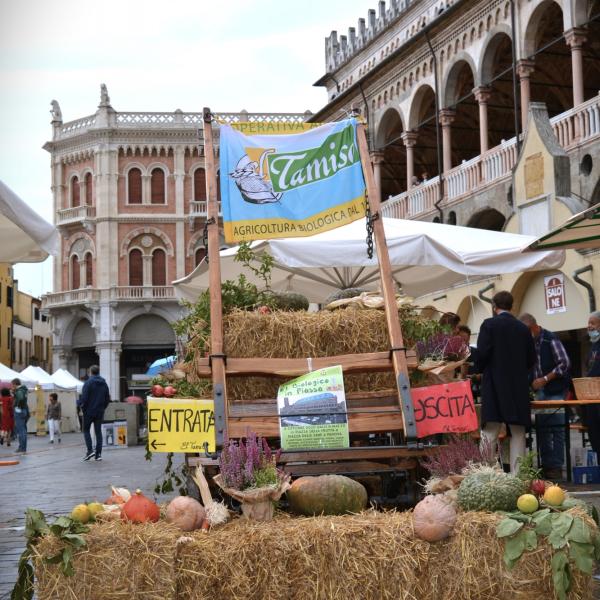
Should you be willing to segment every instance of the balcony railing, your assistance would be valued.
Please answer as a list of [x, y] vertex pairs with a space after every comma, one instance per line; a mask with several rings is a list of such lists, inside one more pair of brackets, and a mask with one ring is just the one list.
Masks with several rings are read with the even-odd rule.
[[171, 286], [115, 286], [110, 288], [110, 300], [170, 300], [175, 298], [174, 288]]
[[96, 218], [96, 207], [83, 205], [85, 206], [81, 206], [59, 210], [57, 214], [57, 226], [65, 225], [79, 222], [83, 220]]
[[[444, 178], [445, 204], [452, 203], [471, 195], [488, 186], [510, 178], [517, 161], [517, 153], [516, 138], [512, 138], [448, 171]], [[553, 130], [561, 146], [567, 151], [600, 136], [600, 94], [582, 104], [551, 119]], [[410, 192], [404, 192], [387, 200], [382, 207], [383, 216], [399, 218], [416, 218], [432, 211], [439, 196], [439, 180], [437, 177], [413, 188]]]
[[[207, 201], [203, 200], [204, 201], [194, 201], [190, 202], [189, 215], [191, 217], [200, 217], [205, 218], [207, 215]], [[220, 217], [222, 214], [221, 206], [221, 202], [219, 202], [218, 213]]]
[[42, 309], [52, 308], [77, 304], [83, 304], [92, 302], [107, 301], [173, 301], [175, 298], [174, 288], [171, 286], [114, 286], [107, 289], [85, 288], [47, 294], [42, 297]]

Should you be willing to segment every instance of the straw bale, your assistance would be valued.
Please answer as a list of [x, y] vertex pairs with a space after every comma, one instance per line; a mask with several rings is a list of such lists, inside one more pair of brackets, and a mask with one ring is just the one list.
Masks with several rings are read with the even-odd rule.
[[[179, 531], [166, 524], [130, 525], [117, 522], [92, 526], [87, 538], [88, 547], [74, 556], [75, 577], [63, 577], [58, 566], [45, 564], [40, 558], [56, 551], [58, 544], [53, 538], [45, 538], [38, 546], [39, 555], [35, 563], [39, 599], [108, 600], [146, 598], [153, 600], [261, 600], [265, 599], [314, 600], [528, 600], [554, 597], [551, 570], [551, 550], [545, 541], [535, 551], [525, 553], [510, 572], [502, 561], [504, 543], [496, 537], [495, 528], [502, 516], [494, 513], [459, 513], [453, 535], [446, 540], [431, 544], [414, 537], [411, 512], [366, 512], [357, 515], [299, 518], [280, 513], [270, 522], [255, 522], [244, 519], [236, 519], [209, 532], [193, 532], [182, 537]], [[591, 578], [573, 568], [570, 600], [591, 600]]]
[[[223, 316], [224, 352], [230, 357], [300, 358], [319, 357], [385, 351], [389, 350], [390, 345], [384, 310], [348, 309], [313, 313], [300, 311], [296, 312], [275, 311], [268, 314], [238, 310]], [[230, 377], [228, 381], [228, 396], [231, 401], [247, 401], [254, 399], [275, 398], [280, 381], [263, 377], [247, 378]], [[383, 390], [396, 387], [392, 373], [351, 374], [344, 378], [346, 392]], [[404, 334], [404, 344], [410, 348], [416, 341], [411, 338], [412, 324], [425, 322], [423, 318], [417, 316], [411, 307], [403, 307], [399, 312]]]
[[58, 565], [49, 564], [42, 558], [54, 555], [60, 550], [61, 542], [53, 536], [45, 536], [37, 546], [34, 562], [37, 598], [43, 600], [166, 600], [175, 599], [176, 582], [175, 563], [176, 542], [181, 533], [178, 529], [163, 522], [159, 524], [130, 524], [119, 521], [91, 524], [89, 533], [85, 534], [87, 545], [83, 550], [75, 553], [73, 558], [74, 576], [65, 578]]

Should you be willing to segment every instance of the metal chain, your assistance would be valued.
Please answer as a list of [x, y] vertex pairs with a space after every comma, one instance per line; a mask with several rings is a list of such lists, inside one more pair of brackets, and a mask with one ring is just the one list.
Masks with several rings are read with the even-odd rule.
[[365, 194], [365, 206], [366, 228], [367, 234], [366, 238], [367, 248], [367, 255], [369, 259], [373, 258], [374, 245], [373, 244], [373, 227], [372, 218], [369, 200], [367, 194]]
[[210, 219], [206, 219], [203, 230], [202, 239], [203, 246], [205, 250], [205, 260], [207, 264], [209, 261], [208, 238], [208, 229], [209, 225], [215, 222], [214, 218], [211, 217]]

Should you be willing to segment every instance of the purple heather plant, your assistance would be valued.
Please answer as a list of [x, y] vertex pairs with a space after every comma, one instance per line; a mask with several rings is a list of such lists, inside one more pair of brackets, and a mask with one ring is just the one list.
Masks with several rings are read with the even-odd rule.
[[439, 447], [435, 453], [423, 459], [421, 463], [423, 467], [429, 471], [432, 476], [442, 478], [442, 479], [450, 475], [460, 475], [465, 467], [471, 464], [482, 464], [491, 466], [497, 463], [496, 450], [484, 437], [479, 445], [471, 439], [455, 435], [450, 437], [447, 444]]
[[252, 487], [258, 487], [272, 483], [276, 483], [278, 475], [276, 467], [276, 463], [280, 455], [280, 449], [274, 456], [266, 440], [257, 436], [255, 432], [248, 432], [246, 441], [226, 440], [219, 459], [220, 471], [225, 485], [240, 491]]
[[467, 355], [469, 348], [461, 336], [455, 336], [445, 333], [437, 333], [424, 340], [417, 342], [415, 349], [419, 362], [429, 359], [435, 360], [454, 361], [463, 359]]

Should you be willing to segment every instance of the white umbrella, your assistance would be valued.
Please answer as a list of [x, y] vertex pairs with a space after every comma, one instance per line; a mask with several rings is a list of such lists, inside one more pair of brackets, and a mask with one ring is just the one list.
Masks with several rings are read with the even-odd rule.
[[[464, 281], [466, 277], [477, 277], [524, 271], [558, 268], [563, 264], [565, 255], [563, 251], [523, 253], [523, 249], [533, 242], [535, 237], [419, 221], [383, 218], [394, 279], [405, 294], [416, 297], [436, 291]], [[275, 265], [272, 272], [271, 287], [277, 291], [289, 290], [305, 294], [311, 302], [320, 302], [333, 290], [351, 287], [379, 289], [379, 273], [376, 256], [369, 260], [366, 253], [366, 228], [364, 219], [312, 237], [279, 239], [255, 242], [251, 245], [256, 253], [268, 252], [275, 258]], [[194, 302], [208, 286], [208, 264], [203, 261], [191, 274], [173, 283], [178, 297]], [[260, 287], [263, 283], [235, 260], [236, 247], [220, 251], [222, 280], [235, 279], [241, 272]]]
[[0, 239], [2, 243], [0, 247], [0, 262], [16, 263], [21, 262], [40, 262], [46, 259], [49, 254], [56, 254], [58, 250], [58, 233], [55, 227], [43, 219], [6, 185], [0, 179]]

